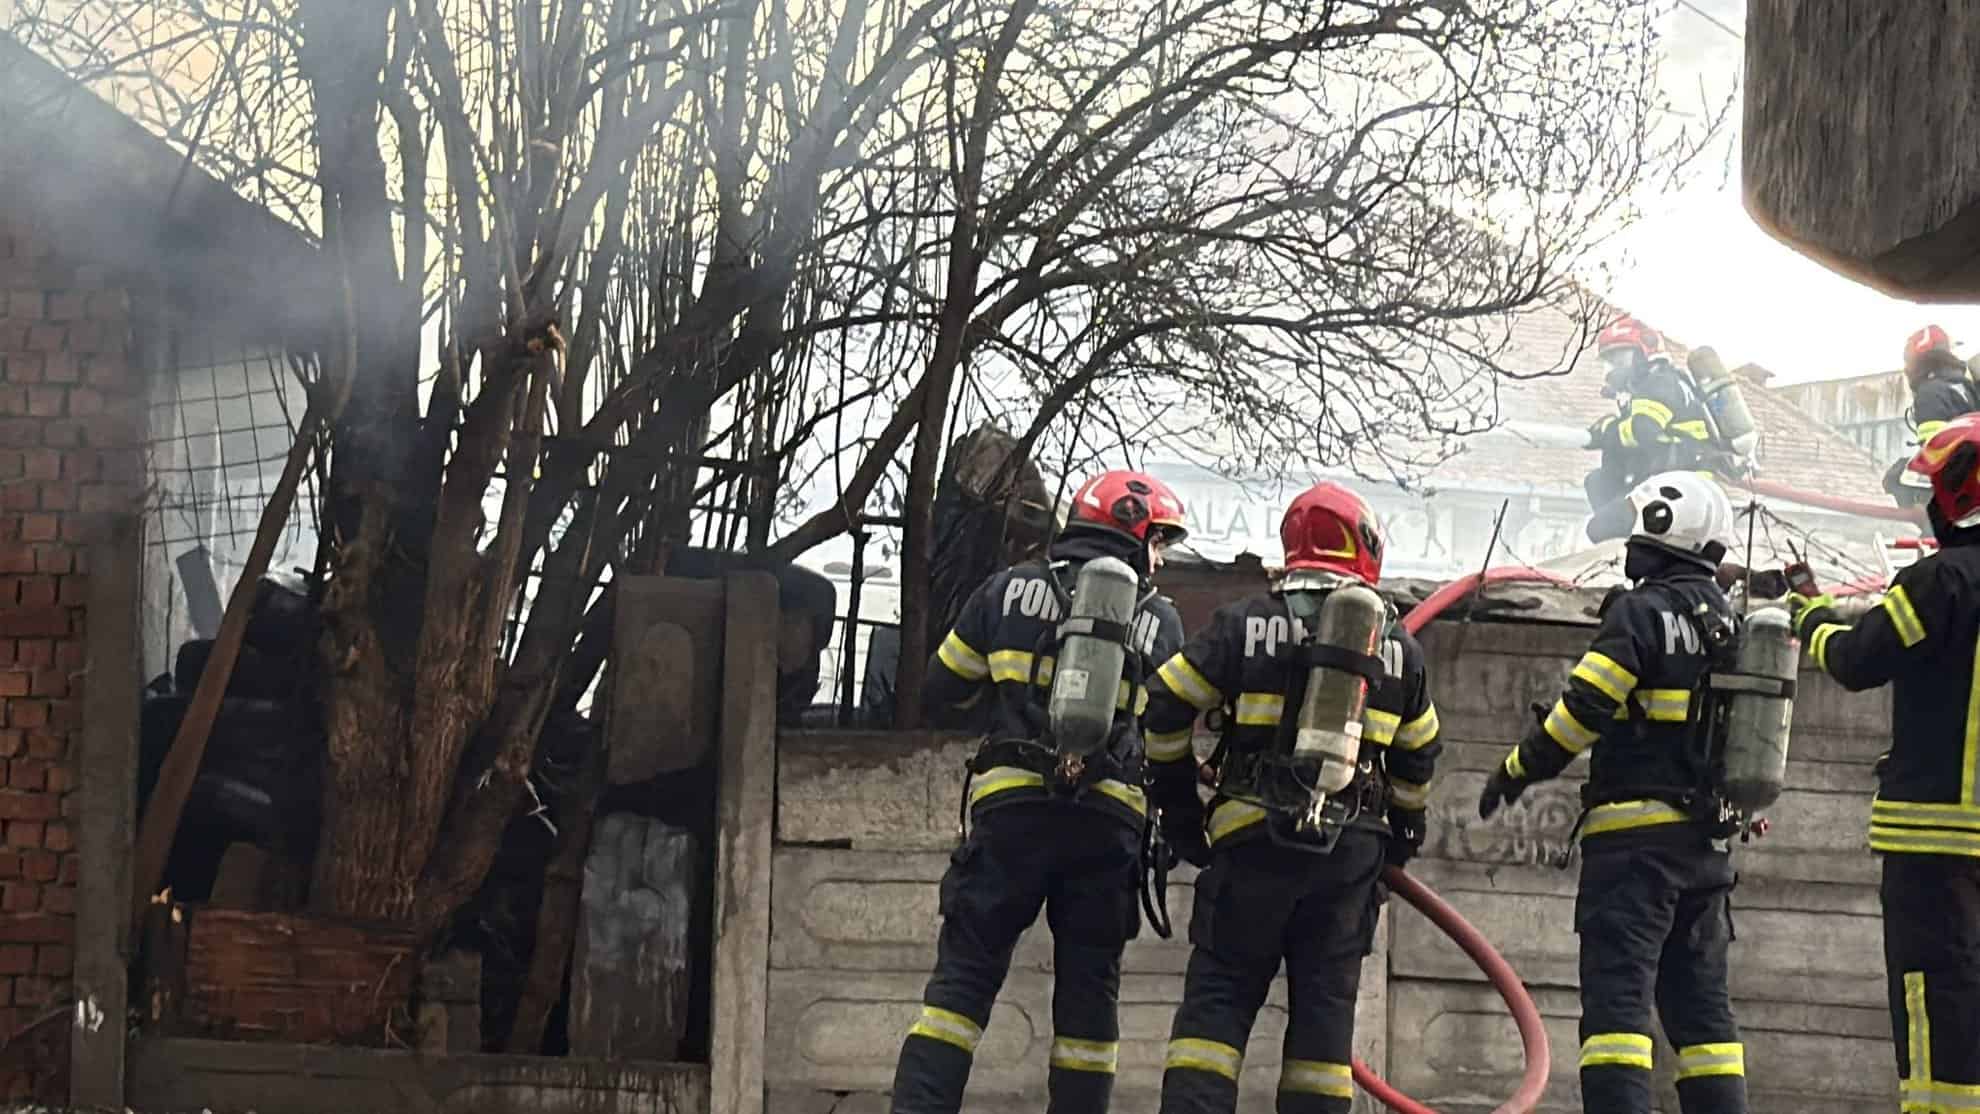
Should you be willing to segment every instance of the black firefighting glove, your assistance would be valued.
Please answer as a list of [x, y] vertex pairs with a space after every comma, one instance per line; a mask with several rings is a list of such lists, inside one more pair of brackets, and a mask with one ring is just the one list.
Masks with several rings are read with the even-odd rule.
[[1420, 852], [1427, 832], [1427, 816], [1425, 810], [1408, 808], [1392, 805], [1388, 810], [1388, 821], [1391, 834], [1386, 846], [1387, 864], [1401, 869]]
[[1590, 450], [1602, 448], [1609, 432], [1617, 422], [1618, 418], [1612, 414], [1598, 419], [1589, 425], [1587, 432], [1588, 436], [1584, 448]]
[[1531, 782], [1516, 776], [1502, 762], [1491, 774], [1479, 799], [1478, 812], [1481, 819], [1488, 819], [1503, 806], [1517, 801]]

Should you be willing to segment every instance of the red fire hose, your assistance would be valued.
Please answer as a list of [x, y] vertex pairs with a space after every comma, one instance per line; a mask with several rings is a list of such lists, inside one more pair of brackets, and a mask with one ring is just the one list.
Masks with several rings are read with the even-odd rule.
[[1783, 499], [1803, 505], [1868, 518], [1904, 523], [1916, 526], [1924, 525], [1925, 520], [1922, 511], [1889, 505], [1873, 504], [1793, 488], [1776, 482], [1755, 478], [1726, 481], [1746, 488], [1756, 494]]
[[[1476, 963], [1509, 1007], [1521, 1036], [1526, 1069], [1518, 1089], [1493, 1114], [1531, 1114], [1543, 1095], [1551, 1068], [1550, 1049], [1540, 1013], [1515, 971], [1476, 928], [1426, 886], [1393, 866], [1383, 876], [1390, 890], [1426, 915]], [[1507, 581], [1543, 582], [1561, 586], [1571, 582], [1550, 571], [1523, 567], [1500, 567], [1469, 575], [1445, 585], [1412, 609], [1402, 624], [1413, 634], [1419, 633], [1430, 621], [1484, 584]], [[1434, 1110], [1400, 1093], [1357, 1057], [1353, 1063], [1353, 1078], [1365, 1091], [1399, 1114], [1437, 1114]]]

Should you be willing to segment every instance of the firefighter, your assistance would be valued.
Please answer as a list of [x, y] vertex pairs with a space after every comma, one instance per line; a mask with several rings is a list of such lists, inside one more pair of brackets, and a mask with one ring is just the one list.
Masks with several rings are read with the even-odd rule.
[[[1185, 987], [1168, 1046], [1160, 1110], [1166, 1114], [1234, 1110], [1243, 1048], [1283, 959], [1291, 1002], [1276, 1101], [1282, 1114], [1343, 1114], [1350, 1109], [1354, 1011], [1362, 961], [1371, 949], [1381, 898], [1377, 880], [1386, 863], [1405, 863], [1422, 844], [1429, 784], [1440, 748], [1438, 717], [1430, 698], [1421, 649], [1372, 589], [1379, 579], [1384, 542], [1368, 505], [1343, 486], [1321, 482], [1292, 501], [1281, 524], [1287, 571], [1272, 591], [1227, 605], [1155, 674], [1145, 723], [1153, 789], [1167, 840], [1182, 856], [1207, 867], [1197, 876]], [[1360, 731], [1360, 754], [1340, 770], [1345, 786], [1329, 799], [1335, 815], [1317, 828], [1300, 825], [1310, 786], [1326, 771], [1289, 750], [1287, 740], [1305, 729], [1304, 704], [1316, 657], [1359, 671], [1367, 701], [1345, 712]], [[1205, 823], [1190, 735], [1198, 713], [1220, 710], [1225, 728], [1209, 770], [1217, 788]], [[1361, 644], [1343, 648], [1317, 642], [1334, 596], [1356, 590], [1367, 615]]]
[[1714, 577], [1731, 536], [1732, 511], [1719, 485], [1690, 471], [1651, 476], [1628, 496], [1637, 523], [1628, 541], [1625, 572], [1634, 587], [1610, 599], [1592, 645], [1573, 668], [1566, 690], [1548, 710], [1536, 705], [1538, 723], [1490, 775], [1479, 802], [1479, 816], [1488, 818], [1534, 783], [1558, 776], [1581, 752], [1593, 749], [1580, 830], [1583, 861], [1574, 917], [1580, 939], [1581, 1033], [1580, 1075], [1587, 1114], [1649, 1114], [1651, 1106], [1652, 1004], [1678, 1054], [1677, 1089], [1684, 1114], [1745, 1112], [1743, 1049], [1727, 995], [1727, 948], [1731, 933], [1729, 897], [1735, 878], [1706, 762], [1690, 742], [1693, 699], [1711, 664], [1715, 632], [1730, 632], [1733, 611]]
[[[969, 598], [930, 664], [923, 700], [931, 719], [943, 723], [981, 700], [992, 701], [992, 727], [971, 763], [965, 798], [974, 823], [941, 882], [938, 954], [920, 1015], [903, 1043], [893, 1089], [894, 1114], [954, 1114], [961, 1106], [975, 1051], [1021, 935], [1045, 911], [1054, 943], [1053, 1040], [1048, 1079], [1049, 1110], [1058, 1114], [1104, 1113], [1110, 1100], [1118, 1049], [1117, 1005], [1121, 952], [1139, 930], [1138, 886], [1147, 803], [1138, 713], [1148, 698], [1143, 678], [1183, 642], [1182, 624], [1172, 604], [1148, 588], [1152, 551], [1184, 537], [1182, 503], [1168, 487], [1142, 472], [1110, 471], [1090, 479], [1075, 493], [1067, 525], [1042, 558], [995, 574]], [[1120, 680], [1092, 683], [1107, 744], [1075, 770], [1053, 751], [1049, 706], [1061, 620], [1081, 614], [1084, 571], [1109, 557], [1132, 569], [1126, 620], [1113, 634], [1126, 649]]]
[[1891, 749], [1877, 762], [1879, 788], [1870, 813], [1869, 847], [1882, 856], [1881, 892], [1887, 984], [1904, 1112], [1980, 1111], [1980, 784], [1980, 666], [1975, 643], [1980, 637], [1980, 413], [1955, 417], [1936, 430], [1909, 467], [1931, 485], [1927, 514], [1941, 547], [1900, 572], [1878, 606], [1846, 626], [1825, 596], [1798, 601], [1797, 629], [1814, 664], [1852, 692], [1893, 685]]
[[[1948, 421], [1980, 408], [1980, 399], [1965, 364], [1953, 353], [1949, 335], [1938, 325], [1929, 325], [1908, 337], [1904, 350], [1904, 375], [1913, 399], [1910, 417], [1920, 444], [1928, 442]], [[1929, 483], [1908, 467], [1915, 454], [1908, 454], [1892, 464], [1885, 475], [1885, 488], [1901, 506], [1920, 506], [1932, 498]]]
[[1658, 333], [1632, 318], [1624, 317], [1609, 325], [1598, 335], [1598, 354], [1606, 369], [1604, 396], [1616, 399], [1617, 411], [1590, 426], [1588, 448], [1601, 451], [1600, 465], [1584, 479], [1584, 486], [1593, 514], [1586, 530], [1592, 543], [1626, 536], [1632, 525], [1628, 495], [1644, 478], [1668, 470], [1697, 468], [1713, 454], [1712, 432], [1703, 403], [1689, 375], [1669, 361]]

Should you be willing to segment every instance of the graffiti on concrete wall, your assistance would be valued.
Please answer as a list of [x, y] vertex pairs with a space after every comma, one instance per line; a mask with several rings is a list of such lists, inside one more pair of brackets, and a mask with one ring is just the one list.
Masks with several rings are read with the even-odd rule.
[[1582, 808], [1577, 786], [1565, 783], [1544, 783], [1529, 789], [1517, 802], [1485, 822], [1477, 818], [1472, 794], [1465, 794], [1460, 802], [1435, 804], [1431, 807], [1424, 853], [1449, 860], [1498, 865], [1554, 865], [1569, 846], [1569, 839]]

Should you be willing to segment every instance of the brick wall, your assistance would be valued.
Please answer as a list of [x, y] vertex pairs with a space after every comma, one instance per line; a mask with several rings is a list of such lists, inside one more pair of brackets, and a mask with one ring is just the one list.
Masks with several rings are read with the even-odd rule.
[[81, 866], [74, 852], [74, 767], [84, 712], [86, 553], [111, 512], [134, 509], [139, 485], [142, 408], [131, 353], [130, 300], [100, 269], [63, 259], [0, 216], [0, 772], [0, 985], [0, 1099], [65, 1091], [68, 987], [73, 958], [74, 888]]

